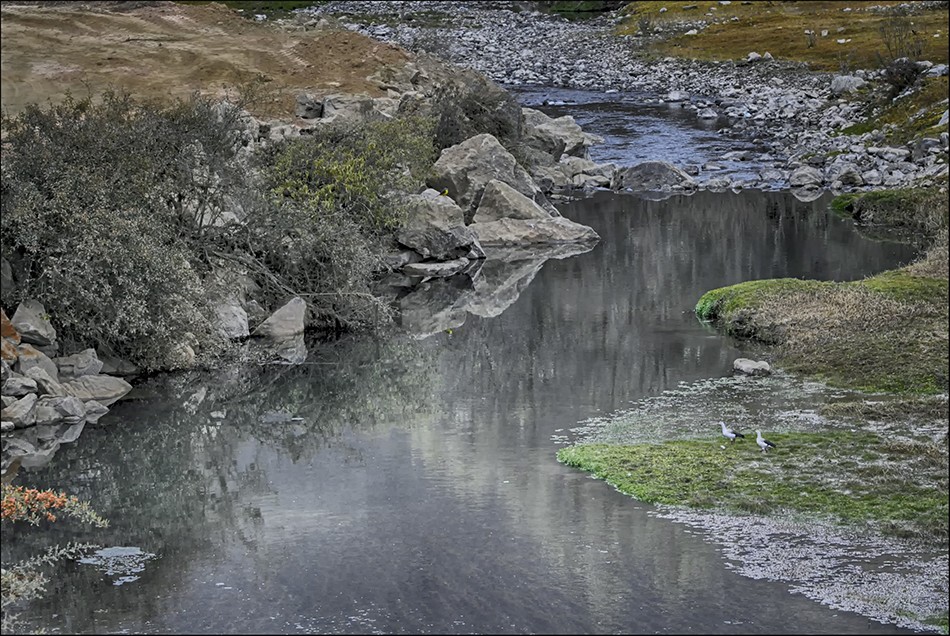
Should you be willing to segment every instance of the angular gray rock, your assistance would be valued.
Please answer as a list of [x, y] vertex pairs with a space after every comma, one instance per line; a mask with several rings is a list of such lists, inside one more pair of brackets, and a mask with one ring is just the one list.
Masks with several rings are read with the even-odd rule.
[[449, 196], [440, 196], [438, 192], [430, 189], [420, 194], [407, 196], [407, 221], [397, 234], [397, 241], [426, 258], [449, 260], [467, 256], [473, 249], [476, 254], [484, 255], [473, 232], [466, 226], [462, 209]]
[[21, 302], [10, 321], [20, 334], [22, 342], [38, 345], [52, 345], [56, 339], [56, 332], [50, 323], [45, 308], [40, 302], [33, 300]]
[[95, 400], [89, 400], [84, 403], [85, 409], [85, 422], [95, 425], [102, 416], [109, 412], [108, 408]]
[[109, 406], [129, 392], [132, 388], [130, 384], [123, 379], [104, 375], [84, 376], [61, 385], [66, 394], [78, 398], [84, 402], [94, 400], [105, 406]]
[[27, 375], [28, 370], [34, 367], [39, 367], [45, 370], [53, 379], [58, 381], [58, 369], [55, 363], [46, 355], [29, 344], [22, 344], [17, 347], [18, 358], [16, 363], [16, 367], [20, 374]]
[[756, 361], [746, 358], [737, 358], [733, 363], [734, 371], [748, 375], [757, 376], [771, 375], [771, 367], [766, 361]]
[[523, 219], [536, 219], [551, 218], [550, 214], [536, 203], [507, 184], [494, 178], [485, 187], [479, 204], [472, 220], [475, 223], [491, 222], [502, 218]]
[[15, 428], [24, 428], [34, 425], [36, 416], [35, 409], [35, 405], [38, 398], [35, 393], [29, 393], [24, 396], [11, 405], [5, 408], [0, 411], [0, 420], [13, 423]]
[[88, 348], [80, 352], [72, 355], [55, 358], [53, 360], [58, 369], [60, 378], [62, 380], [74, 379], [86, 375], [97, 375], [102, 371], [103, 363], [97, 356], [95, 349]]
[[599, 164], [590, 160], [577, 157], [567, 156], [562, 158], [558, 165], [566, 176], [571, 179], [579, 175], [587, 175], [595, 177], [605, 177], [609, 183], [616, 169], [616, 165], [612, 163]]
[[382, 112], [377, 100], [365, 94], [336, 94], [326, 96], [323, 101], [322, 115], [321, 122], [349, 122], [372, 121], [386, 119], [387, 115]]
[[683, 170], [667, 162], [659, 161], [646, 161], [631, 167], [618, 169], [615, 173], [611, 187], [616, 190], [623, 189], [637, 191], [649, 191], [656, 192], [669, 191], [674, 189], [691, 190], [697, 188], [697, 182]]
[[67, 395], [58, 381], [50, 376], [42, 367], [33, 367], [28, 370], [26, 375], [35, 382], [38, 395], [64, 396]]
[[296, 96], [295, 116], [305, 119], [315, 119], [323, 116], [323, 103], [310, 94], [305, 93], [301, 93]]
[[231, 339], [241, 339], [249, 336], [248, 315], [236, 298], [230, 297], [216, 304], [214, 308], [214, 312], [217, 330], [226, 338]]
[[298, 296], [293, 298], [276, 311], [255, 329], [252, 335], [257, 336], [265, 336], [279, 339], [288, 338], [303, 333], [305, 325], [306, 302]]
[[852, 93], [865, 86], [868, 83], [863, 79], [859, 77], [848, 75], [839, 75], [832, 78], [830, 90], [832, 94], [836, 96], [845, 93]]
[[587, 158], [589, 146], [596, 141], [595, 137], [585, 133], [570, 114], [555, 118], [551, 118], [544, 113], [530, 108], [521, 108], [525, 118], [524, 140], [530, 146], [551, 156], [554, 162], [559, 161], [563, 155]]
[[494, 179], [504, 182], [548, 210], [550, 204], [528, 174], [508, 151], [491, 134], [479, 134], [454, 146], [444, 149], [432, 169], [426, 185], [440, 192], [447, 190], [447, 194], [462, 208], [466, 223], [470, 223], [488, 182]]
[[492, 222], [476, 223], [471, 226], [483, 246], [508, 246], [551, 245], [565, 243], [578, 243], [597, 242], [600, 237], [592, 228], [574, 222], [562, 217], [553, 217], [544, 219], [511, 219], [505, 218]]
[[36, 417], [35, 421], [37, 425], [46, 424], [46, 425], [63, 423], [68, 424], [75, 424], [85, 421], [86, 411], [84, 404], [79, 398], [71, 396], [62, 397], [42, 396], [36, 402]]
[[3, 382], [1, 391], [3, 396], [10, 396], [18, 398], [30, 393], [36, 393], [38, 388], [36, 381], [29, 377], [17, 374], [16, 373]]

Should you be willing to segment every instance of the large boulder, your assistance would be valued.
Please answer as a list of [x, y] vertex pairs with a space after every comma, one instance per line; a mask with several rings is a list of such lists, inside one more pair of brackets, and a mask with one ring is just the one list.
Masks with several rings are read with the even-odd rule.
[[611, 187], [616, 190], [622, 189], [638, 191], [660, 192], [674, 190], [694, 190], [697, 186], [697, 182], [683, 170], [667, 162], [659, 161], [647, 161], [625, 169], [619, 169], [614, 173], [614, 177]]
[[765, 376], [771, 374], [771, 368], [767, 361], [756, 361], [746, 358], [738, 358], [734, 360], [733, 368], [735, 372], [753, 376]]
[[[332, 122], [336, 123], [345, 122], [375, 121], [390, 117], [383, 112], [390, 105], [382, 105], [373, 98], [364, 94], [336, 94], [326, 96], [322, 103], [322, 115], [321, 122]], [[394, 103], [391, 109], [395, 109]]]
[[574, 222], [562, 217], [551, 217], [543, 219], [517, 219], [503, 218], [493, 222], [476, 223], [471, 226], [483, 246], [507, 246], [552, 245], [567, 243], [576, 243], [597, 242], [600, 237], [592, 228]]
[[50, 358], [30, 344], [22, 344], [17, 347], [18, 358], [17, 359], [17, 369], [19, 373], [26, 375], [29, 370], [34, 367], [39, 367], [44, 369], [53, 379], [58, 381], [58, 369], [56, 365]]
[[85, 421], [86, 411], [84, 404], [79, 398], [71, 396], [62, 397], [42, 396], [37, 400], [35, 412], [35, 421], [36, 425], [67, 424], [75, 424]]
[[463, 257], [481, 258], [484, 254], [473, 232], [466, 226], [462, 209], [450, 198], [430, 189], [421, 194], [408, 196], [406, 204], [407, 220], [397, 235], [398, 242], [426, 258], [441, 260], [452, 260]]
[[40, 395], [63, 396], [67, 395], [58, 381], [50, 376], [43, 368], [37, 366], [29, 369], [26, 373], [26, 377], [34, 381], [36, 388], [36, 392]]
[[5, 407], [0, 412], [0, 420], [13, 423], [15, 428], [25, 428], [33, 425], [36, 419], [35, 406], [38, 396], [34, 393], [29, 393], [24, 396], [9, 406]]
[[536, 219], [551, 218], [550, 214], [536, 203], [507, 184], [496, 179], [489, 182], [484, 189], [483, 195], [473, 218], [473, 223], [491, 222], [502, 218], [523, 219]]
[[859, 77], [850, 75], [837, 75], [832, 79], [830, 89], [832, 94], [836, 96], [846, 93], [852, 93], [865, 86], [868, 83], [863, 79]]
[[577, 176], [584, 175], [607, 178], [608, 185], [616, 169], [616, 165], [612, 163], [600, 164], [584, 158], [569, 156], [564, 156], [560, 161], [559, 166], [566, 176], [572, 179]]
[[226, 338], [231, 339], [242, 339], [249, 336], [248, 316], [238, 300], [232, 296], [217, 303], [214, 308], [214, 312], [217, 330]]
[[279, 339], [292, 337], [304, 333], [306, 306], [305, 301], [298, 296], [293, 298], [276, 311], [255, 329], [252, 335], [257, 336], [265, 336]]
[[553, 208], [527, 172], [494, 136], [486, 133], [474, 136], [454, 146], [444, 149], [432, 169], [427, 185], [435, 190], [444, 191], [463, 209], [466, 224], [471, 222], [487, 184], [495, 179], [505, 183], [550, 211]]
[[599, 138], [586, 134], [570, 115], [566, 115], [556, 118], [552, 118], [541, 112], [530, 108], [522, 108], [525, 120], [523, 138], [526, 144], [551, 156], [554, 162], [559, 161], [563, 155], [585, 158], [589, 155], [588, 148]]
[[823, 182], [823, 177], [821, 172], [816, 168], [809, 166], [801, 166], [792, 173], [789, 178], [789, 185], [793, 188], [818, 188]]
[[140, 369], [132, 363], [115, 355], [112, 351], [100, 344], [96, 352], [98, 359], [102, 361], [103, 365], [100, 371], [100, 374], [118, 376], [132, 376], [140, 374]]
[[132, 388], [130, 384], [123, 379], [104, 375], [84, 376], [60, 385], [67, 395], [79, 398], [83, 402], [94, 400], [105, 406], [110, 405], [128, 393]]
[[17, 398], [21, 397], [30, 393], [36, 393], [38, 389], [36, 381], [29, 377], [17, 374], [12, 374], [2, 383], [2, 395]]
[[33, 300], [28, 300], [20, 303], [12, 319], [12, 323], [20, 335], [23, 342], [38, 345], [52, 345], [56, 339], [56, 332], [50, 323], [45, 308], [40, 302]]
[[59, 371], [59, 375], [62, 380], [72, 379], [87, 375], [97, 375], [102, 371], [103, 363], [97, 356], [95, 349], [91, 348], [86, 349], [73, 355], [60, 357], [53, 359]]

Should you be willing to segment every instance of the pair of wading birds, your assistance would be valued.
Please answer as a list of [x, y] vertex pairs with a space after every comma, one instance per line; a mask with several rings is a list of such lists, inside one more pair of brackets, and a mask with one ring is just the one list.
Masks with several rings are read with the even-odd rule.
[[[721, 421], [720, 423], [722, 431], [722, 435], [734, 442], [736, 438], [744, 438], [745, 436], [731, 428], [727, 427], [725, 423]], [[756, 442], [763, 452], [767, 452], [770, 448], [775, 449], [776, 445], [762, 437], [761, 433], [758, 429]]]

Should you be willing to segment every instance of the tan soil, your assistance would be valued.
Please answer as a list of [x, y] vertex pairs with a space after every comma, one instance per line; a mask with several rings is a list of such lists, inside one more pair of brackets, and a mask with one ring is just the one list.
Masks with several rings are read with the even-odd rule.
[[263, 102], [249, 109], [257, 116], [293, 118], [294, 96], [303, 89], [316, 94], [365, 93], [375, 97], [386, 93], [366, 78], [383, 66], [403, 67], [409, 56], [403, 50], [343, 29], [288, 30], [271, 23], [254, 23], [220, 4], [180, 5], [169, 2], [4, 3], [0, 3], [2, 34], [0, 44], [0, 76], [3, 112], [14, 115], [31, 102], [60, 101], [68, 91], [79, 97], [113, 86], [145, 98], [186, 97], [196, 90], [213, 95], [235, 94], [240, 86], [257, 82], [266, 96]]

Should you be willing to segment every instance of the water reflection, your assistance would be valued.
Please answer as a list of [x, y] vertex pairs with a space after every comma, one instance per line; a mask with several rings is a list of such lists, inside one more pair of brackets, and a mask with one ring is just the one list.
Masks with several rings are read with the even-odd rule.
[[[789, 275], [848, 280], [890, 267], [912, 256], [907, 247], [869, 241], [815, 204], [780, 195], [700, 193], [656, 203], [612, 194], [570, 204], [564, 215], [595, 228], [603, 241], [580, 256], [499, 269], [492, 303], [477, 303], [477, 283], [470, 288], [462, 324], [426, 337], [348, 342], [318, 348], [305, 366], [233, 369], [211, 377], [175, 376], [149, 388], [154, 396], [115, 405], [110, 428], [85, 430], [79, 443], [63, 446], [47, 467], [20, 475], [30, 485], [56, 485], [93, 501], [113, 526], [90, 537], [108, 548], [127, 547], [158, 556], [121, 587], [93, 567], [73, 564], [28, 615], [46, 627], [80, 632], [129, 630], [146, 632], [627, 633], [893, 633], [897, 631], [789, 594], [787, 585], [746, 579], [727, 570], [717, 549], [687, 527], [651, 517], [650, 509], [555, 461], [552, 434], [688, 380], [729, 374], [737, 348], [696, 321], [691, 308], [704, 290], [753, 278]], [[40, 544], [81, 536], [65, 524], [36, 535]], [[14, 531], [4, 561], [43, 547], [19, 541]]]

